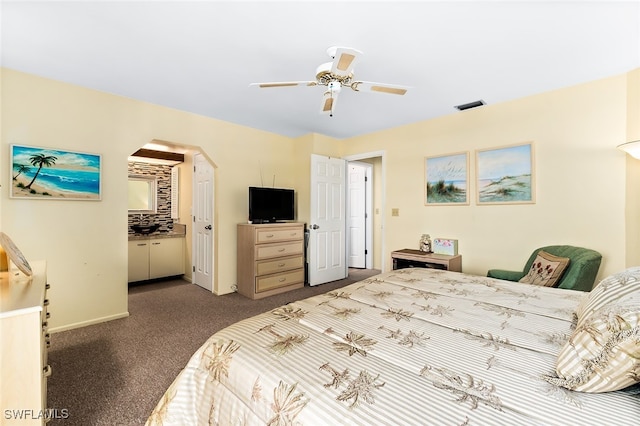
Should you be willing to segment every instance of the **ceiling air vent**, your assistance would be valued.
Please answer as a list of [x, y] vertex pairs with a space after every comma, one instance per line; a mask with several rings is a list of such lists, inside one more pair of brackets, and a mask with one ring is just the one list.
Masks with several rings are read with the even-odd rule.
[[461, 111], [469, 109], [478, 107], [486, 104], [483, 100], [477, 100], [479, 101], [475, 101], [468, 103], [456, 106], [454, 107], [457, 109]]

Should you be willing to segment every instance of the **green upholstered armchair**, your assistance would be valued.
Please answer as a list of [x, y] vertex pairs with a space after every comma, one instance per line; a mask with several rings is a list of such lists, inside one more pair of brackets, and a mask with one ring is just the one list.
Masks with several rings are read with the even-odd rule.
[[569, 264], [556, 287], [577, 290], [589, 292], [593, 286], [598, 272], [602, 257], [600, 253], [590, 249], [566, 245], [553, 245], [536, 249], [529, 258], [522, 271], [509, 271], [497, 269], [490, 269], [486, 275], [489, 277], [512, 281], [518, 281], [527, 274], [539, 251], [543, 250], [546, 252], [555, 256], [571, 258]]

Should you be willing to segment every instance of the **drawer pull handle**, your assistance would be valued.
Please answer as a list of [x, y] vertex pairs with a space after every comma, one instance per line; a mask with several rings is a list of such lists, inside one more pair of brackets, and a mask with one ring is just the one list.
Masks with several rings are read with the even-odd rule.
[[286, 278], [281, 278], [280, 277], [279, 282], [285, 282], [286, 280]]
[[283, 263], [278, 264], [278, 268], [279, 266], [280, 268], [285, 266], [287, 264]]
[[152, 245], [159, 245], [162, 243], [158, 242], [153, 242]]
[[274, 237], [274, 234], [269, 234], [265, 236], [267, 237], [265, 238], [270, 238]]
[[48, 282], [45, 286], [45, 289], [48, 289], [46, 290], [50, 289], [50, 285]]
[[277, 251], [279, 252], [283, 252], [287, 249], [284, 248], [282, 248]]
[[52, 371], [51, 367], [52, 366], [48, 365], [43, 368], [43, 376], [45, 377], [49, 377], [51, 375]]
[[43, 305], [46, 306], [50, 305], [49, 304], [49, 300], [48, 299], [44, 299]]

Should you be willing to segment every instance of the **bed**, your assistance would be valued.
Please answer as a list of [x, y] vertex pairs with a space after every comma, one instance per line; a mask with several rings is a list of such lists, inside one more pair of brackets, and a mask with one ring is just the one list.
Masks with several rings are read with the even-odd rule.
[[328, 293], [292, 303], [235, 324], [211, 336], [193, 356], [163, 396], [147, 421], [147, 425], [384, 425], [628, 425], [640, 423], [640, 269], [630, 269], [605, 279], [590, 293], [512, 282], [435, 269], [412, 268], [386, 272]]

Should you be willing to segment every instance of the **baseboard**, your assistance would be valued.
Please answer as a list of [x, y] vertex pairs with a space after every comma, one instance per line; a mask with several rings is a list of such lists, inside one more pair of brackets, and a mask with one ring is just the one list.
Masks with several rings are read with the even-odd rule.
[[49, 332], [52, 333], [60, 332], [92, 325], [117, 319], [125, 318], [129, 316], [129, 312], [122, 313], [113, 315], [80, 322], [52, 328], [49, 329]]

